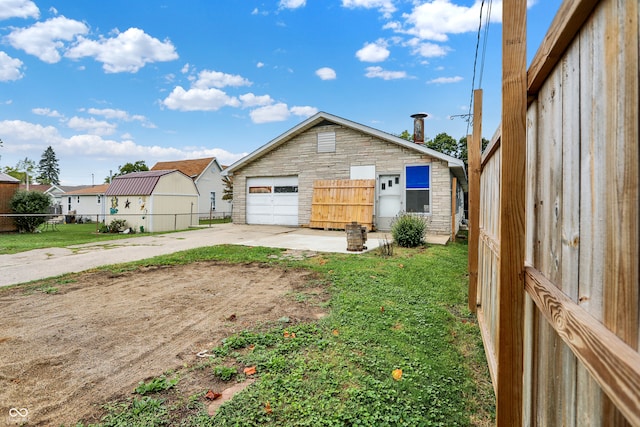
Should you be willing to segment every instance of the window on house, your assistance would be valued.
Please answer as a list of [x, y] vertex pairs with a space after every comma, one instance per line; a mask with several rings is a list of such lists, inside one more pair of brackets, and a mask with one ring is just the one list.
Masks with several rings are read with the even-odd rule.
[[253, 194], [270, 193], [271, 193], [271, 186], [251, 186], [253, 187], [249, 187], [249, 193]]
[[406, 211], [412, 213], [431, 213], [430, 186], [430, 165], [421, 165], [419, 166], [406, 166]]
[[274, 186], [274, 193], [297, 193], [298, 191], [298, 186]]
[[336, 141], [335, 132], [319, 132], [317, 135], [317, 153], [328, 153], [336, 151]]
[[210, 192], [210, 208], [212, 211], [215, 210], [216, 206], [216, 193], [214, 192]]
[[77, 196], [77, 203], [80, 203], [80, 196]]
[[99, 194], [97, 197], [97, 204], [100, 204], [101, 202], [101, 197]]

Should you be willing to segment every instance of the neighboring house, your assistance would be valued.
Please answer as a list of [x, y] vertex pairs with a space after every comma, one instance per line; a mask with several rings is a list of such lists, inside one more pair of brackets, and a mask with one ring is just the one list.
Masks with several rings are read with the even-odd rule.
[[108, 224], [115, 219], [125, 219], [128, 226], [138, 231], [158, 232], [185, 229], [192, 225], [198, 225], [197, 208], [199, 194], [194, 182], [190, 177], [177, 170], [157, 170], [155, 171], [136, 172], [114, 177], [105, 194], [107, 203], [106, 212], [106, 223]]
[[[0, 172], [0, 215], [5, 214], [12, 214], [10, 206], [10, 202], [12, 198], [18, 190], [20, 182], [19, 180], [8, 175]], [[12, 217], [8, 217], [0, 216], [0, 232], [10, 232], [17, 231], [17, 227]]]
[[221, 216], [231, 216], [231, 203], [222, 199], [224, 186], [223, 185], [221, 173], [223, 168], [213, 156], [206, 158], [176, 161], [158, 162], [150, 170], [178, 170], [193, 179], [200, 194], [197, 210], [198, 217]]
[[463, 194], [467, 186], [464, 163], [460, 160], [390, 134], [321, 111], [225, 169], [223, 175], [234, 176], [233, 221], [238, 223], [306, 226], [310, 224], [313, 200], [314, 184], [317, 180], [343, 180], [368, 179], [375, 190], [370, 204], [373, 204], [371, 222], [377, 230], [389, 230], [396, 215], [402, 211], [413, 212], [425, 216], [429, 223], [429, 232], [436, 234], [451, 234], [453, 228], [457, 231], [463, 218]]
[[65, 205], [65, 215], [69, 215], [69, 212], [75, 212], [75, 216], [76, 220], [85, 219], [89, 219], [93, 221], [104, 221], [107, 211], [106, 205], [107, 205], [105, 193], [110, 184], [102, 184], [88, 187], [73, 191], [66, 192], [63, 197]]
[[75, 210], [72, 208], [71, 199], [67, 195], [67, 193], [91, 187], [87, 185], [75, 186], [65, 186], [54, 184], [50, 184], [45, 192], [47, 194], [52, 198], [52, 205], [55, 209], [55, 213], [65, 215], [69, 214], [69, 212]]

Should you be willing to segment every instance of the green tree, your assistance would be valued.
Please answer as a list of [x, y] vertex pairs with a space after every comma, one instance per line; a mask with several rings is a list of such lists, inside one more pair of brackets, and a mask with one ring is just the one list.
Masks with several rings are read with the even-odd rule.
[[447, 155], [454, 157], [459, 158], [460, 153], [459, 152], [458, 142], [452, 137], [446, 133], [440, 133], [432, 140], [428, 140], [424, 142], [427, 147]]
[[[468, 169], [468, 154], [467, 137], [465, 136], [459, 139], [458, 143], [459, 157], [464, 163], [466, 168]], [[488, 145], [490, 141], [486, 138], [482, 138], [481, 151], [484, 151]]]
[[44, 214], [41, 216], [34, 216], [14, 217], [19, 232], [26, 232], [31, 233], [35, 232], [40, 225], [46, 221], [46, 214], [48, 214], [51, 201], [48, 195], [35, 191], [26, 191], [18, 190], [10, 200], [10, 208], [13, 213], [18, 214]]
[[224, 185], [222, 200], [228, 201], [232, 201], [233, 199], [233, 177], [231, 176], [224, 176], [222, 177], [223, 187]]
[[5, 166], [2, 171], [4, 173], [17, 179], [21, 182], [25, 182], [26, 174], [25, 172], [22, 172], [17, 169], [17, 167]]
[[60, 171], [57, 158], [54, 151], [50, 145], [43, 153], [38, 166], [38, 175], [36, 179], [40, 184], [54, 184], [59, 185], [60, 183], [59, 177]]
[[[119, 171], [112, 176], [114, 177], [124, 175], [129, 173], [145, 171], [150, 171], [144, 160], [140, 160], [133, 163], [127, 163], [118, 167]], [[105, 177], [105, 183], [111, 183], [111, 177]]]
[[408, 141], [413, 142], [413, 135], [408, 132], [408, 130], [404, 130], [400, 135], [396, 135], [399, 137]]
[[29, 158], [25, 157], [24, 159], [19, 161], [16, 165], [15, 170], [22, 173], [21, 178], [15, 177], [20, 180], [24, 183], [29, 183], [33, 181], [33, 179], [35, 168], [35, 162]]

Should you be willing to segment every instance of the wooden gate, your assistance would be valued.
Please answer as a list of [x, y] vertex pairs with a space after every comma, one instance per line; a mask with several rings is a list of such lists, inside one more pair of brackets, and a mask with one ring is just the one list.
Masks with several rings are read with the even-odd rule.
[[327, 229], [345, 229], [346, 225], [354, 221], [371, 231], [373, 224], [373, 220], [375, 188], [375, 180], [318, 180], [314, 182], [311, 215], [309, 227]]

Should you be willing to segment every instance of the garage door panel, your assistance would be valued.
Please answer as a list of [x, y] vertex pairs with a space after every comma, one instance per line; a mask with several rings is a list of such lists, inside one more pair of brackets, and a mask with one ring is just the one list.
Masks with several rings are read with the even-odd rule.
[[247, 178], [247, 198], [246, 217], [247, 223], [252, 224], [293, 225], [298, 225], [298, 177], [269, 177]]

